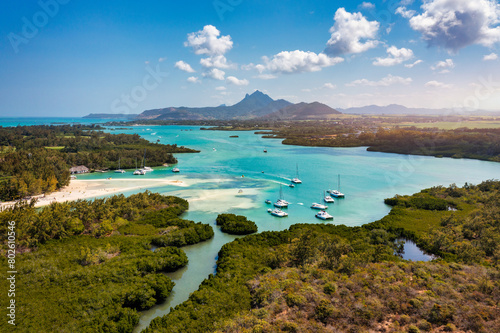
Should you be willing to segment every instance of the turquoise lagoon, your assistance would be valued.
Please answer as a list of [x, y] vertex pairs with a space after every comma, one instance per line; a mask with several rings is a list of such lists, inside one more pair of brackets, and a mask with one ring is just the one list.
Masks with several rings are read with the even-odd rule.
[[[315, 211], [309, 207], [314, 202], [322, 201], [324, 190], [337, 187], [338, 174], [341, 180], [341, 190], [346, 195], [345, 199], [335, 199], [335, 204], [329, 204], [328, 212], [334, 216], [333, 223], [357, 226], [380, 219], [390, 211], [390, 207], [384, 204], [383, 199], [398, 194], [411, 194], [432, 186], [456, 184], [461, 186], [466, 182], [475, 184], [488, 179], [497, 179], [500, 174], [500, 163], [463, 159], [438, 158], [371, 152], [366, 151], [366, 147], [346, 148], [303, 147], [282, 145], [279, 139], [264, 139], [252, 132], [214, 131], [203, 131], [194, 126], [135, 126], [126, 128], [107, 128], [112, 133], [136, 133], [153, 142], [181, 145], [200, 150], [198, 154], [177, 154], [179, 173], [172, 173], [172, 167], [156, 167], [154, 171], [144, 176], [133, 176], [131, 170], [124, 174], [98, 173], [78, 176], [79, 179], [124, 179], [137, 178], [182, 180], [187, 186], [158, 185], [147, 189], [164, 194], [182, 197], [190, 201], [190, 208], [183, 218], [210, 223], [216, 233], [212, 240], [183, 248], [189, 257], [189, 265], [170, 275], [176, 284], [172, 294], [166, 302], [143, 313], [137, 332], [146, 327], [153, 318], [167, 314], [170, 308], [184, 301], [210, 273], [214, 273], [217, 254], [222, 245], [236, 237], [223, 234], [215, 224], [215, 219], [219, 213], [229, 212], [244, 215], [257, 223], [259, 231], [274, 230], [283, 230], [296, 223], [326, 223], [314, 217]], [[290, 202], [287, 218], [272, 217], [266, 210], [272, 206], [264, 203], [266, 199], [275, 201], [279, 196], [281, 186], [285, 200]], [[296, 165], [303, 183], [291, 188], [287, 186], [296, 175]], [[144, 189], [124, 193], [132, 194]], [[236, 134], [239, 138], [229, 138]]]

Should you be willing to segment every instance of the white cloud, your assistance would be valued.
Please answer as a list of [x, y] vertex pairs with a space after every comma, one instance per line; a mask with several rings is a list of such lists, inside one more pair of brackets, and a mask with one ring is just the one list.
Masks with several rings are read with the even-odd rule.
[[198, 77], [192, 76], [188, 78], [187, 81], [191, 83], [201, 83], [201, 82]]
[[197, 54], [206, 54], [210, 56], [223, 55], [233, 47], [233, 43], [229, 35], [220, 37], [220, 31], [214, 26], [210, 25], [206, 25], [202, 30], [188, 34], [188, 40], [183, 44], [187, 47], [192, 47], [196, 55]]
[[380, 66], [393, 66], [402, 63], [414, 57], [413, 50], [404, 48], [399, 49], [394, 46], [390, 46], [392, 47], [387, 48], [388, 57], [384, 58], [377, 57], [373, 64], [373, 65]]
[[225, 91], [227, 88], [223, 86], [219, 86], [215, 88], [215, 90], [220, 91]]
[[389, 75], [385, 77], [378, 81], [371, 81], [367, 79], [364, 79], [356, 80], [350, 83], [346, 84], [346, 86], [356, 86], [360, 85], [371, 86], [377, 87], [375, 86], [390, 86], [396, 84], [402, 84], [406, 85], [410, 84], [413, 80], [410, 78], [405, 78], [389, 74]]
[[456, 66], [455, 65], [452, 59], [447, 59], [444, 61], [439, 61], [435, 66], [431, 66], [431, 69], [435, 71], [438, 70], [440, 70], [440, 72], [438, 73], [442, 74], [450, 72], [450, 69], [452, 69]]
[[277, 76], [272, 74], [260, 74], [253, 77], [254, 78], [266, 80], [274, 79], [278, 77]]
[[375, 4], [368, 2], [364, 2], [358, 7], [365, 9], [373, 9], [375, 8]]
[[232, 76], [228, 76], [226, 80], [226, 82], [239, 86], [245, 86], [249, 84], [249, 81], [245, 79], [240, 79], [242, 80], [235, 78], [237, 77]]
[[161, 57], [158, 59], [158, 63], [159, 61], [160, 63], [165, 61], [166, 59], [167, 61], [167, 57]]
[[337, 88], [337, 86], [331, 83], [325, 83], [323, 86], [323, 88], [332, 89], [332, 90]]
[[426, 87], [439, 88], [451, 88], [454, 86], [451, 84], [446, 84], [442, 82], [434, 81], [435, 80], [431, 81], [430, 81], [425, 84]]
[[225, 69], [235, 67], [227, 63], [227, 61], [226, 57], [222, 55], [217, 55], [219, 56], [208, 57], [210, 58], [204, 58], [200, 60], [200, 64], [204, 67], [207, 68], [220, 68]]
[[486, 46], [490, 46], [500, 40], [500, 28], [498, 25], [500, 21], [500, 10], [496, 0], [428, 0], [420, 7], [424, 10], [422, 14], [415, 16], [410, 19], [410, 25], [413, 29], [422, 33], [423, 38], [427, 41], [429, 46], [441, 46], [453, 52], [472, 44], [480, 44]]
[[405, 64], [404, 66], [407, 68], [412, 68], [417, 65], [423, 62], [422, 60], [416, 60], [414, 63], [410, 64]]
[[486, 55], [483, 57], [483, 61], [489, 61], [496, 60], [498, 59], [498, 55], [496, 53], [492, 53], [488, 55]]
[[403, 7], [398, 7], [395, 12], [396, 14], [400, 14], [403, 17], [408, 19], [413, 17], [414, 15], [415, 17], [416, 11], [414, 10], [407, 10], [406, 7], [402, 6]]
[[327, 43], [325, 51], [326, 54], [334, 56], [351, 53], [359, 53], [364, 52], [378, 45], [378, 41], [375, 40], [379, 27], [379, 23], [376, 21], [369, 21], [360, 13], [350, 13], [345, 10], [345, 8], [339, 8], [336, 12], [334, 17], [335, 23], [330, 29], [331, 37]]
[[181, 60], [182, 61], [178, 61], [175, 63], [175, 67], [181, 70], [186, 72], [191, 73], [195, 72], [195, 70], [187, 63]]
[[330, 57], [322, 53], [317, 54], [309, 51], [304, 51], [297, 50], [293, 51], [283, 51], [273, 56], [271, 60], [264, 58], [266, 65], [256, 65], [257, 70], [262, 73], [262, 69], [266, 69], [275, 73], [284, 73], [288, 74], [291, 73], [312, 72], [319, 71], [324, 67], [329, 67], [344, 61], [344, 59], [339, 57]]
[[219, 80], [224, 80], [225, 78], [225, 72], [221, 70], [216, 68], [213, 68], [202, 74], [204, 78], [205, 77], [212, 78], [212, 79]]

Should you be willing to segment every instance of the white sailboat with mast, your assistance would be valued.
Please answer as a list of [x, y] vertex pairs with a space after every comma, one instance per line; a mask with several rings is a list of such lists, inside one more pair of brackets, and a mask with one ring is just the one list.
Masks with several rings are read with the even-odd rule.
[[126, 171], [121, 169], [120, 160], [121, 158], [119, 157], [118, 165], [118, 169], [114, 171], [116, 172], [114, 173], [126, 173], [124, 172]]
[[291, 180], [291, 182], [296, 184], [300, 184], [303, 182], [299, 179], [298, 164], [296, 164], [296, 177]]
[[285, 200], [283, 198], [282, 185], [280, 183], [280, 196], [278, 200], [274, 203], [274, 206], [278, 208], [287, 208], [289, 203]]
[[328, 192], [332, 195], [331, 196], [338, 198], [343, 198], [346, 196], [341, 192], [340, 191], [340, 173], [338, 176], [338, 183], [337, 190], [331, 190]]

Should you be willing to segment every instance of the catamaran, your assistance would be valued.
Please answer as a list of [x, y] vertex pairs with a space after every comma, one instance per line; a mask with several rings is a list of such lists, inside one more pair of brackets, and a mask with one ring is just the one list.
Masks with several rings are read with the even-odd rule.
[[273, 209], [275, 210], [269, 209], [268, 210], [268, 211], [271, 215], [279, 217], [284, 217], [288, 216], [288, 213], [285, 212], [278, 208]]
[[334, 203], [334, 199], [330, 196], [325, 193], [324, 196], [324, 201], [327, 203]]
[[316, 214], [315, 213], [315, 217], [320, 219], [325, 220], [333, 219], [333, 216], [328, 213], [327, 212], [322, 210], [323, 211], [321, 211]]
[[311, 206], [311, 208], [316, 209], [323, 210], [328, 208], [328, 206], [318, 203], [313, 203]]
[[151, 167], [145, 166], [145, 160], [146, 150], [144, 150], [143, 163], [142, 171], [143, 170], [145, 172], [150, 172], [154, 171]]
[[285, 200], [283, 198], [282, 185], [280, 183], [280, 196], [278, 200], [274, 203], [274, 206], [280, 208], [287, 208], [289, 203]]
[[344, 198], [345, 196], [344, 194], [340, 192], [340, 173], [338, 176], [338, 185], [337, 190], [331, 190], [327, 191], [334, 197], [339, 198]]
[[118, 164], [118, 169], [114, 171], [116, 172], [114, 173], [125, 173], [125, 171], [121, 169], [120, 162], [120, 156], [119, 159]]
[[137, 157], [136, 160], [136, 169], [133, 173], [133, 175], [144, 175], [147, 173], [142, 169], [137, 169]]
[[296, 164], [296, 177], [291, 180], [291, 182], [296, 184], [300, 184], [303, 182], [299, 179], [298, 164]]

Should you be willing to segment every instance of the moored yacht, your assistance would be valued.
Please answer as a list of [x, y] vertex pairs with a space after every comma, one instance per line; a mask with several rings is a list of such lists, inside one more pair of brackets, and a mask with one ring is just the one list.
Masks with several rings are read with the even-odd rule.
[[323, 210], [328, 208], [328, 206], [318, 203], [314, 203], [310, 206], [312, 207], [310, 208], [317, 209]]
[[288, 213], [285, 212], [278, 208], [277, 208], [273, 210], [272, 209], [268, 209], [268, 211], [271, 215], [279, 217], [284, 217], [288, 216]]
[[118, 169], [114, 171], [116, 172], [114, 173], [125, 173], [125, 171], [121, 169], [120, 162], [120, 157], [118, 163]]
[[172, 172], [176, 173], [181, 171], [180, 170], [180, 169], [176, 167], [175, 166], [172, 170]]
[[334, 203], [334, 199], [330, 196], [325, 193], [324, 197], [324, 201], [327, 203]]
[[315, 217], [320, 219], [325, 220], [333, 219], [333, 216], [326, 212], [327, 211], [322, 210], [316, 214], [315, 213]]
[[280, 196], [278, 200], [274, 203], [274, 206], [280, 208], [287, 208], [289, 203], [285, 200], [283, 198], [282, 186], [280, 184]]
[[296, 166], [296, 177], [291, 180], [291, 182], [297, 184], [301, 184], [302, 182], [299, 178], [298, 167], [298, 163]]

